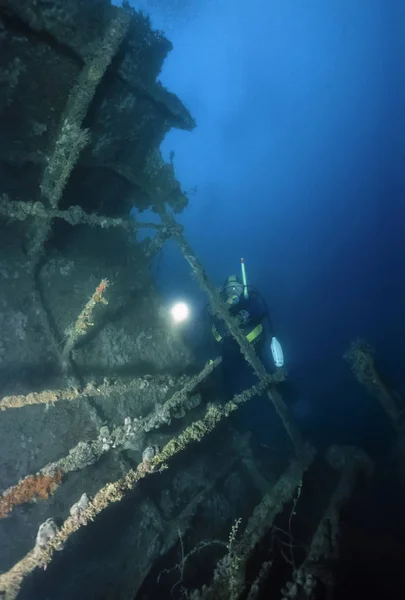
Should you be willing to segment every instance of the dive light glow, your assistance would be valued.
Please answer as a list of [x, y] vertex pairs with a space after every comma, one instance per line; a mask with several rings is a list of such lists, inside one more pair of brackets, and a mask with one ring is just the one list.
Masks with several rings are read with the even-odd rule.
[[175, 304], [174, 304], [172, 308], [171, 309], [171, 314], [173, 319], [175, 323], [179, 323], [183, 322], [188, 319], [190, 313], [189, 308], [187, 304], [183, 302], [179, 302]]

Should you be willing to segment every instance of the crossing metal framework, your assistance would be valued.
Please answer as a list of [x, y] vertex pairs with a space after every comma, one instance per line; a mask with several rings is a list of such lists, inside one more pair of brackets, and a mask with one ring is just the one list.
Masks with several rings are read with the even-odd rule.
[[[40, 200], [31, 203], [14, 200], [3, 194], [0, 198], [0, 217], [6, 220], [28, 222], [31, 232], [27, 256], [33, 291], [33, 301], [44, 332], [61, 367], [65, 385], [60, 389], [4, 397], [0, 401], [0, 411], [19, 409], [27, 405], [65, 401], [73, 402], [80, 398], [87, 399], [86, 407], [99, 430], [103, 428], [103, 421], [91, 399], [95, 396], [108, 397], [127, 392], [135, 383], [83, 384], [70, 353], [79, 338], [86, 335], [86, 325], [96, 304], [104, 302], [108, 282], [102, 280], [62, 343], [51, 325], [52, 319], [42, 301], [39, 274], [46, 259], [45, 243], [52, 232], [55, 221], [61, 219], [73, 226], [82, 225], [104, 229], [118, 228], [129, 234], [144, 228], [156, 229], [156, 235], [145, 249], [145, 258], [152, 260], [170, 237], [175, 240], [191, 269], [192, 274], [208, 297], [212, 312], [223, 320], [258, 379], [258, 383], [222, 406], [209, 405], [201, 418], [193, 422], [159, 451], [147, 457], [135, 468], [128, 468], [122, 478], [105, 486], [91, 499], [85, 498], [58, 528], [49, 518], [47, 536], [6, 573], [0, 575], [0, 597], [9, 600], [16, 598], [25, 579], [34, 569], [46, 567], [51, 561], [55, 551], [61, 549], [71, 535], [94, 519], [112, 503], [121, 501], [138, 481], [170, 466], [171, 459], [189, 446], [212, 432], [216, 426], [257, 394], [266, 394], [280, 418], [291, 441], [295, 456], [288, 470], [255, 510], [239, 542], [229, 548], [211, 584], [202, 591], [194, 591], [192, 598], [236, 598], [244, 591], [243, 569], [257, 541], [272, 524], [275, 517], [300, 492], [304, 475], [314, 460], [315, 453], [312, 447], [304, 442], [276, 385], [283, 375], [279, 373], [269, 374], [226, 307], [185, 237], [183, 229], [161, 201], [156, 209], [161, 219], [160, 224], [138, 222], [131, 218], [114, 218], [84, 211], [79, 205], [62, 210], [59, 206], [66, 185], [80, 154], [90, 141], [90, 132], [82, 125], [98, 86], [127, 34], [131, 21], [131, 11], [124, 7], [111, 22], [93, 55], [86, 63], [68, 99], [40, 186]], [[67, 456], [54, 463], [46, 465], [37, 473], [30, 474], [3, 492], [0, 498], [0, 519], [6, 516], [17, 506], [35, 499], [46, 498], [62, 485], [66, 473], [95, 463], [109, 448], [104, 434], [89, 442], [79, 441]], [[189, 379], [184, 388], [174, 394], [164, 405], [162, 410], [167, 416], [181, 406], [186, 413], [194, 407], [190, 399], [194, 389], [221, 363], [221, 358], [209, 362], [200, 373]], [[304, 563], [294, 567], [291, 586], [307, 583], [308, 571]], [[115, 430], [111, 444], [119, 448], [125, 442], [126, 426]], [[253, 599], [264, 573], [258, 573], [249, 597]], [[136, 425], [143, 430], [154, 417], [148, 414]], [[329, 510], [335, 520], [341, 499], [341, 494]], [[75, 462], [75, 455], [82, 459]]]

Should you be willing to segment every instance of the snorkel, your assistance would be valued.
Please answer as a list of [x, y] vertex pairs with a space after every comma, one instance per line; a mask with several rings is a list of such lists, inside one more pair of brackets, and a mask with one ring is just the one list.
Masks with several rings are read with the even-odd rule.
[[241, 267], [242, 281], [244, 289], [244, 298], [247, 299], [248, 299], [248, 294], [247, 283], [246, 272], [245, 267], [244, 258], [241, 258]]

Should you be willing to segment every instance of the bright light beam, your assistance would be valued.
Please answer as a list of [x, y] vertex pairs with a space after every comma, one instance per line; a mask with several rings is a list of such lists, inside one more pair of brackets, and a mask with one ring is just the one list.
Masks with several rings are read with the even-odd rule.
[[175, 304], [174, 304], [171, 309], [170, 311], [172, 318], [175, 323], [181, 323], [187, 320], [189, 316], [190, 312], [189, 308], [187, 304], [183, 302], [179, 302]]

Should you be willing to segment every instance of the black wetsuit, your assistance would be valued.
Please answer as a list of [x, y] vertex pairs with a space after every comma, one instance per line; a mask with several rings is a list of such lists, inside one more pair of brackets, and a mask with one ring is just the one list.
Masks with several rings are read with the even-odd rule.
[[[221, 319], [214, 317], [212, 335], [217, 342], [216, 355], [219, 345], [222, 358], [222, 370], [224, 389], [227, 399], [249, 387], [255, 382], [255, 378], [250, 367], [241, 353], [239, 345], [230, 334], [226, 325]], [[269, 360], [263, 360], [263, 349], [270, 344], [269, 338], [273, 337], [273, 330], [266, 305], [261, 295], [255, 290], [249, 290], [249, 296], [246, 300], [243, 296], [238, 303], [229, 307], [230, 314], [239, 319], [240, 327], [250, 343], [254, 346], [255, 351], [268, 368]]]

